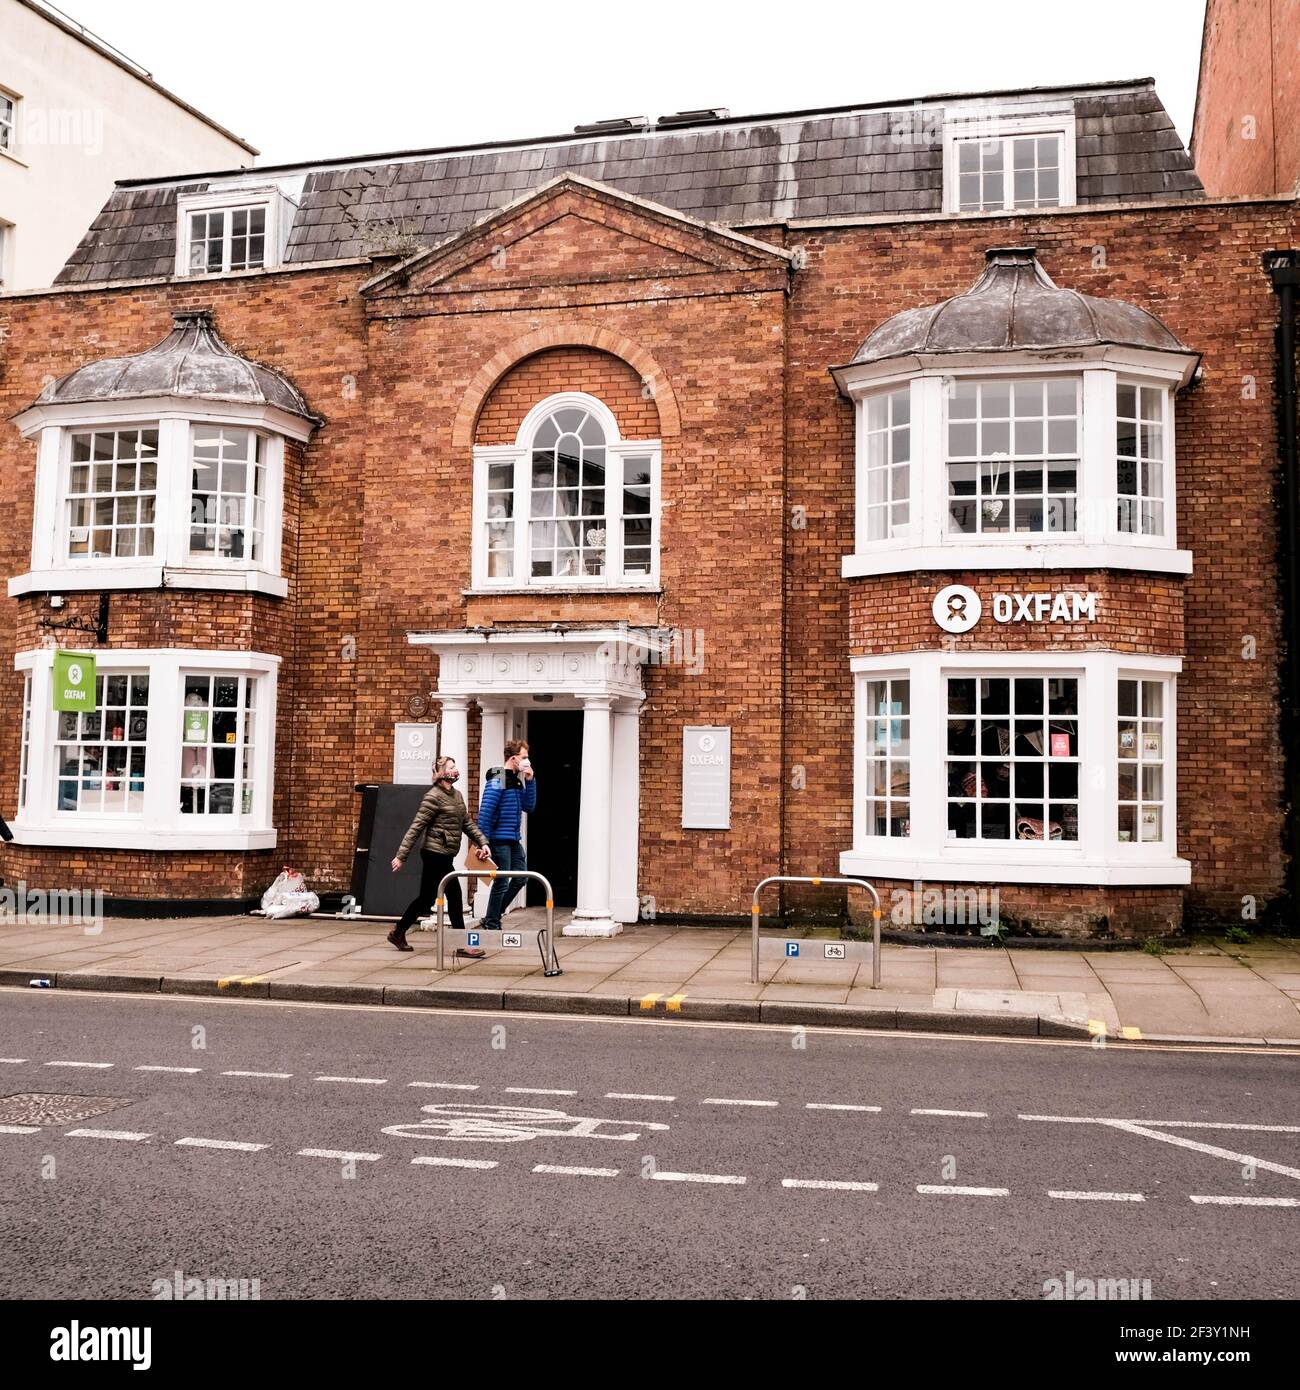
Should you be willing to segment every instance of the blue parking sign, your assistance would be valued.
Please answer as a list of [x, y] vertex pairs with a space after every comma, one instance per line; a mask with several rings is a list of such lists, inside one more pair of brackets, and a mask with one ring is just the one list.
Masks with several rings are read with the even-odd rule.
[[467, 943], [469, 947], [477, 947], [480, 943], [480, 933], [476, 931], [472, 931], [467, 934]]
[[799, 943], [794, 941], [787, 941], [785, 944], [785, 953], [787, 957], [799, 957]]

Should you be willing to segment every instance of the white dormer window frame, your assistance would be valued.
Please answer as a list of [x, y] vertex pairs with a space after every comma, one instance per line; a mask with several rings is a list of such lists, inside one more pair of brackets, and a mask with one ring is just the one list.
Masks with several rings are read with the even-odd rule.
[[[599, 398], [579, 391], [553, 394], [533, 407], [522, 422], [513, 445], [473, 447], [473, 490], [472, 587], [476, 593], [509, 590], [656, 590], [659, 586], [661, 494], [661, 441], [623, 439], [614, 413]], [[552, 478], [550, 486], [538, 486], [533, 471], [533, 455], [542, 429], [561, 411], [580, 412], [593, 420], [603, 438], [604, 480], [596, 489], [558, 489], [558, 479]], [[550, 548], [551, 564], [571, 562], [581, 568], [535, 576], [536, 536], [554, 527]], [[591, 546], [592, 532], [604, 530], [603, 546]], [[568, 528], [567, 545], [560, 545], [562, 528]], [[638, 537], [636, 545], [624, 544], [629, 535]], [[575, 504], [580, 510], [572, 514], [562, 509]]]
[[[943, 132], [944, 212], [984, 215], [1030, 211], [1045, 207], [1070, 207], [1076, 205], [1076, 120], [1073, 102], [1053, 102], [1031, 107], [978, 105], [945, 108]], [[1038, 201], [1037, 192], [1033, 203], [1016, 200], [1014, 184], [1014, 140], [1033, 138], [1055, 138], [1060, 181], [1056, 201]], [[980, 159], [985, 162], [994, 151], [1002, 166], [1002, 202], [963, 208], [960, 192], [961, 146], [984, 147]]]
[[[164, 587], [252, 592], [285, 597], [289, 586], [281, 571], [286, 438], [306, 442], [310, 424], [276, 408], [155, 399], [33, 408], [22, 421], [24, 436], [38, 439], [30, 572], [8, 580], [9, 597], [28, 593]], [[157, 431], [156, 472], [153, 493], [153, 543], [151, 555], [69, 554], [74, 436], [142, 430]], [[248, 460], [241, 522], [232, 483], [217, 494], [219, 515], [209, 516], [211, 489], [194, 487], [196, 432], [248, 430], [260, 438], [261, 497], [253, 490], [253, 460]], [[207, 528], [210, 521], [218, 542], [209, 550], [194, 550], [191, 532]], [[222, 531], [245, 530], [244, 556], [228, 553], [237, 547], [221, 543]], [[251, 532], [261, 529], [257, 558], [252, 557]]]
[[[1075, 353], [962, 354], [922, 366], [917, 358], [842, 370], [841, 385], [855, 403], [858, 507], [853, 553], [842, 558], [844, 578], [925, 570], [1039, 570], [1105, 567], [1140, 572], [1191, 574], [1192, 553], [1178, 547], [1174, 395], [1190, 374], [1192, 358], [1132, 349], [1099, 348], [1088, 358]], [[949, 406], [955, 382], [1006, 383], [1068, 380], [1078, 386], [1077, 485], [1065, 514], [1074, 523], [1071, 529], [1015, 530], [1013, 487], [1008, 487], [1002, 513], [1009, 519], [1005, 530], [956, 531], [950, 515]], [[870, 523], [871, 479], [871, 400], [908, 391], [909, 455], [906, 466], [893, 475], [907, 478], [906, 523], [882, 536]], [[1128, 467], [1140, 480], [1153, 480], [1159, 494], [1121, 492], [1119, 391], [1135, 385], [1155, 394], [1160, 406], [1158, 425], [1159, 468], [1143, 470], [1141, 457]], [[1125, 529], [1125, 518], [1151, 501], [1159, 501], [1160, 532]], [[1009, 452], [1004, 472], [1014, 469], [1014, 457]], [[1050, 481], [1046, 452], [1040, 467]]]
[[20, 95], [9, 89], [0, 85], [0, 152], [15, 159], [19, 158], [19, 115], [21, 103]]
[[[283, 264], [290, 230], [297, 203], [277, 185], [244, 185], [236, 187], [178, 196], [175, 275], [187, 278], [211, 278], [218, 275], [273, 269]], [[196, 219], [206, 219], [204, 242], [217, 237], [221, 247], [221, 264], [210, 268], [192, 268], [192, 253], [198, 241]], [[246, 249], [245, 240], [250, 234], [249, 225], [237, 222], [240, 214], [261, 214], [262, 260], [255, 265], [247, 265], [239, 252]]]

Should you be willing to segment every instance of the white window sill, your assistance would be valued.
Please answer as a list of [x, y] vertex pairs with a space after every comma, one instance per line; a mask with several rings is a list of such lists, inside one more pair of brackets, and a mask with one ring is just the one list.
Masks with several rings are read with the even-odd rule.
[[279, 598], [287, 596], [288, 580], [261, 570], [245, 569], [167, 567], [155, 564], [130, 564], [99, 567], [89, 565], [28, 572], [8, 580], [8, 596], [15, 597], [36, 593], [170, 588], [181, 589], [203, 589], [256, 593]]
[[879, 548], [842, 557], [842, 578], [851, 578], [918, 571], [1030, 570], [1071, 569], [1114, 569], [1184, 575], [1193, 573], [1192, 551], [1163, 547], [1106, 543], [1090, 544], [1070, 541], [1038, 544], [1011, 543], [977, 544], [954, 542], [942, 545], [898, 545], [884, 542]]
[[1042, 884], [1120, 886], [1187, 885], [1191, 878], [1190, 860], [1167, 856], [1117, 854], [1103, 861], [1085, 860], [1081, 854], [1067, 855], [1057, 850], [1030, 850], [1014, 857], [964, 848], [934, 858], [908, 855], [905, 839], [894, 842], [882, 841], [884, 848], [861, 848], [840, 853], [840, 872], [869, 878], [1002, 884]]
[[199, 825], [191, 828], [180, 824], [164, 829], [145, 828], [136, 818], [124, 817], [121, 825], [106, 825], [103, 819], [82, 823], [70, 816], [56, 825], [30, 825], [18, 819], [11, 824], [15, 843], [23, 845], [108, 849], [133, 849], [149, 851], [194, 850], [250, 851], [276, 847], [278, 835], [276, 829], [220, 828]]
[[462, 596], [478, 598], [487, 596], [562, 594], [566, 595], [589, 594], [609, 594], [658, 596], [663, 592], [657, 584], [611, 583], [560, 583], [547, 583], [487, 585], [462, 590]]

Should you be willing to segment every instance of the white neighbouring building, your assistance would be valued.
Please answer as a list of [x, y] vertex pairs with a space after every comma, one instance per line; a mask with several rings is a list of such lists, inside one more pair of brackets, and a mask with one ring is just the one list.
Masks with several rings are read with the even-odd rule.
[[150, 73], [60, 11], [32, 0], [0, 0], [0, 290], [27, 290], [51, 284], [119, 178], [159, 176], [181, 170], [226, 170], [251, 167], [258, 150], [155, 82]]

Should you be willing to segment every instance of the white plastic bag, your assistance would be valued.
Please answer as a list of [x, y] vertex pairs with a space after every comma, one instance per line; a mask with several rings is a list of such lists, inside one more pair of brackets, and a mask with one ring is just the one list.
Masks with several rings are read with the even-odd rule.
[[261, 903], [263, 913], [269, 919], [276, 919], [299, 915], [309, 915], [319, 909], [319, 897], [306, 889], [303, 874], [286, 865], [282, 871], [264, 894]]

